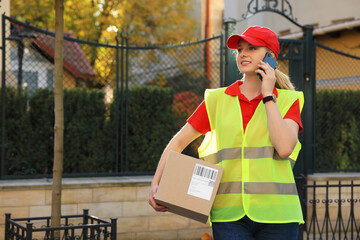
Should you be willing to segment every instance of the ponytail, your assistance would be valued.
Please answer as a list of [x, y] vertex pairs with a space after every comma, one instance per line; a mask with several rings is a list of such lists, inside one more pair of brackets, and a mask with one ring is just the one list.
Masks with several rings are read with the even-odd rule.
[[[275, 70], [275, 74], [276, 80], [275, 87], [280, 89], [295, 90], [295, 88], [291, 81], [290, 80], [289, 76], [282, 72], [276, 68]], [[268, 48], [267, 48], [269, 52], [270, 52], [274, 55], [272, 56], [275, 57], [275, 54]]]
[[280, 89], [295, 90], [295, 88], [293, 84], [291, 82], [289, 76], [288, 76], [279, 70], [277, 68], [275, 71], [276, 80], [275, 87]]

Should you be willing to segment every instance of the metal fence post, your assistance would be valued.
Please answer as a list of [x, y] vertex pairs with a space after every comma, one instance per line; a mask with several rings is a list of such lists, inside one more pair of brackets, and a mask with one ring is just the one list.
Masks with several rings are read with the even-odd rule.
[[304, 67], [305, 71], [304, 82], [304, 94], [305, 100], [304, 109], [304, 139], [303, 143], [304, 147], [304, 174], [307, 175], [313, 173], [314, 169], [315, 153], [314, 155], [315, 139], [315, 120], [316, 102], [315, 95], [316, 90], [315, 73], [315, 54], [313, 34], [313, 26], [309, 25], [305, 25], [303, 28], [304, 33], [305, 45], [305, 56]]
[[87, 225], [86, 226], [83, 230], [83, 239], [86, 240], [88, 239], [88, 227], [87, 229], [88, 221], [89, 213], [89, 209], [83, 209], [83, 225]]
[[116, 240], [117, 236], [117, 218], [111, 218], [111, 240]]
[[9, 240], [8, 235], [8, 231], [10, 227], [9, 220], [11, 218], [11, 214], [10, 213], [6, 213], [5, 216], [5, 231], [4, 229], [5, 235], [5, 240]]
[[32, 233], [33, 223], [31, 222], [27, 222], [26, 225], [26, 240], [32, 240]]
[[228, 49], [226, 45], [226, 42], [229, 37], [233, 34], [235, 29], [236, 21], [232, 19], [231, 19], [224, 22], [225, 28], [225, 37], [224, 46], [221, 46], [225, 48], [225, 76], [224, 85], [227, 86], [236, 81], [239, 77], [239, 71], [237, 67], [236, 60], [236, 55], [234, 51], [235, 50]]
[[116, 128], [115, 132], [116, 136], [115, 153], [115, 165], [116, 171], [114, 172], [118, 173], [119, 171], [119, 145], [120, 141], [119, 136], [120, 138], [119, 117], [119, 33], [117, 33], [116, 40], [116, 80], [115, 78], [116, 84], [116, 89], [115, 102], [116, 100], [115, 109], [115, 124]]
[[123, 134], [124, 126], [124, 111], [123, 107], [124, 101], [124, 46], [125, 38], [123, 34], [123, 33], [120, 34], [121, 38], [121, 54], [120, 59], [121, 57], [120, 68], [121, 72], [120, 74], [121, 78], [120, 101], [120, 146], [120, 172], [123, 172], [124, 170], [124, 138]]
[[128, 103], [129, 91], [128, 87], [129, 69], [129, 57], [128, 50], [129, 50], [128, 46], [129, 46], [128, 40], [128, 36], [126, 33], [125, 40], [125, 150], [124, 148], [125, 154], [125, 172], [128, 172], [129, 170], [128, 165], [129, 167], [128, 160], [128, 124], [129, 120], [128, 107]]
[[5, 14], [2, 14], [2, 72], [1, 70], [2, 78], [1, 90], [2, 94], [2, 105], [1, 126], [1, 155], [0, 164], [1, 162], [0, 169], [0, 179], [4, 178], [5, 172], [5, 142], [6, 122], [6, 90], [5, 71], [6, 67], [5, 63], [6, 59], [5, 56], [6, 52], [5, 41]]

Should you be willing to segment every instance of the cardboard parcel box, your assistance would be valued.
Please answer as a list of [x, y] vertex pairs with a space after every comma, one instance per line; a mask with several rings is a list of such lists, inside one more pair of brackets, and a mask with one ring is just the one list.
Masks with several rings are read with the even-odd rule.
[[170, 212], [198, 221], [204, 223], [206, 223], [219, 186], [223, 171], [222, 167], [189, 156], [174, 152], [171, 152], [167, 161], [159, 186], [155, 199], [156, 203], [168, 207]]

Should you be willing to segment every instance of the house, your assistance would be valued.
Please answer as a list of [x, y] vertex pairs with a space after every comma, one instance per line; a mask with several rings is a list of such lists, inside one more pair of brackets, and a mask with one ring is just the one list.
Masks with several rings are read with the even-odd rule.
[[[37, 88], [54, 88], [54, 74], [55, 36], [36, 31], [32, 31], [32, 38], [23, 39], [14, 41], [14, 35], [23, 33], [27, 30], [22, 26], [11, 22], [11, 33], [6, 39], [6, 46], [10, 54], [7, 54], [6, 59], [7, 68], [6, 81], [7, 86], [20, 86], [27, 89], [29, 93], [36, 91]], [[64, 71], [64, 78], [63, 82], [64, 88], [72, 88], [80, 86], [86, 86], [87, 83], [95, 78], [95, 74], [92, 67], [78, 42], [72, 40], [70, 41], [65, 39], [63, 47], [64, 57], [63, 63]], [[75, 39], [74, 35], [70, 32], [65, 32], [64, 35], [67, 38]], [[18, 73], [21, 68], [21, 74]]]

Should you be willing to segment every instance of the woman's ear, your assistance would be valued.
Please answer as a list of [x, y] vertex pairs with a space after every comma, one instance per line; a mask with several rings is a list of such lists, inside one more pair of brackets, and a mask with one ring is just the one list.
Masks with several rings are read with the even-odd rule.
[[268, 51], [266, 52], [269, 52], [273, 58], [277, 59], [274, 53], [268, 48], [267, 49]]

